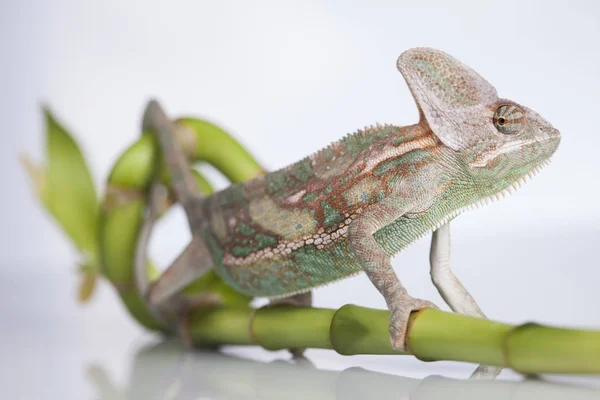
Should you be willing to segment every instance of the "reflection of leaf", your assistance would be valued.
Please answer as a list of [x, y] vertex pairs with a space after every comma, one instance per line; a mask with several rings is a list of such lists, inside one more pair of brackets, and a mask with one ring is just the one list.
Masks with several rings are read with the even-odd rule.
[[111, 380], [104, 369], [100, 366], [94, 364], [87, 368], [87, 374], [93, 385], [96, 389], [99, 397], [96, 397], [100, 400], [126, 400], [127, 397], [121, 392]]

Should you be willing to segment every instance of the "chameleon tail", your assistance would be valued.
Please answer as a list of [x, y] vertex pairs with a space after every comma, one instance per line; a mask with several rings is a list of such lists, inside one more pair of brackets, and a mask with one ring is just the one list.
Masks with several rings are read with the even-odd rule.
[[155, 183], [151, 185], [149, 192], [149, 198], [142, 226], [139, 233], [136, 245], [134, 262], [135, 266], [135, 283], [138, 291], [145, 301], [151, 284], [147, 268], [148, 263], [147, 256], [147, 250], [149, 246], [149, 241], [153, 226], [155, 222], [158, 218], [160, 213], [159, 206], [161, 198], [161, 189], [159, 185]]
[[136, 287], [142, 299], [154, 317], [166, 326], [170, 326], [173, 317], [178, 318], [184, 315], [191, 305], [198, 303], [203, 303], [216, 301], [215, 294], [203, 293], [196, 296], [190, 300], [178, 292], [191, 282], [199, 278], [212, 268], [212, 260], [208, 251], [202, 240], [196, 237], [159, 278], [156, 282], [152, 283], [148, 273], [147, 251], [150, 237], [154, 223], [159, 218], [161, 211], [161, 203], [165, 200], [166, 194], [160, 184], [154, 182], [149, 189], [149, 199], [143, 223], [139, 233], [135, 251], [135, 281]]
[[148, 104], [145, 111], [143, 119], [143, 130], [153, 132], [157, 138], [170, 176], [172, 188], [178, 201], [183, 207], [187, 216], [191, 230], [195, 231], [199, 224], [202, 217], [202, 196], [198, 188], [193, 175], [190, 169], [184, 152], [178, 140], [178, 130], [176, 124], [169, 120], [162, 108], [156, 100], [151, 100]]
[[199, 190], [195, 179], [188, 164], [184, 150], [180, 144], [180, 139], [177, 125], [170, 121], [159, 104], [153, 100], [148, 103], [143, 120], [143, 130], [152, 132], [157, 137], [162, 155], [166, 162], [166, 166], [170, 176], [171, 186], [176, 198], [185, 210], [193, 237], [192, 241], [155, 283], [151, 283], [146, 270], [146, 256], [149, 238], [154, 223], [160, 214], [161, 192], [161, 186], [158, 182], [151, 185], [149, 193], [149, 201], [145, 219], [139, 237], [136, 249], [135, 267], [136, 271], [136, 285], [144, 300], [155, 314], [161, 314], [165, 309], [169, 309], [177, 314], [185, 308], [187, 301], [176, 293], [212, 268], [212, 260], [207, 247], [197, 233], [200, 226], [202, 217], [202, 203], [203, 197]]
[[175, 313], [180, 307], [181, 299], [176, 298], [166, 307], [152, 304], [148, 298], [149, 291], [152, 285], [148, 269], [147, 251], [149, 246], [149, 241], [154, 223], [158, 218], [160, 214], [160, 208], [159, 204], [164, 196], [161, 195], [161, 186], [157, 183], [153, 183], [149, 189], [149, 199], [144, 218], [138, 237], [135, 249], [134, 260], [134, 273], [136, 289], [142, 301], [145, 303], [153, 317], [160, 321], [163, 326], [168, 327], [170, 323], [169, 319], [165, 312], [169, 305]]

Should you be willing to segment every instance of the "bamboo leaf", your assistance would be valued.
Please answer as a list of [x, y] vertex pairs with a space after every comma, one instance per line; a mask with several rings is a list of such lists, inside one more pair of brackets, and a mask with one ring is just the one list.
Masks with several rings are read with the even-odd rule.
[[80, 302], [85, 303], [90, 299], [94, 291], [98, 270], [98, 249], [97, 236], [98, 202], [96, 191], [88, 168], [79, 147], [65, 128], [61, 125], [47, 108], [43, 108], [46, 131], [46, 165], [37, 165], [25, 155], [20, 158], [24, 168], [29, 176], [38, 199], [72, 241], [82, 257], [80, 269], [82, 276], [78, 295]]
[[20, 157], [20, 161], [28, 176], [33, 186], [35, 194], [39, 201], [43, 203], [43, 195], [46, 182], [43, 166], [35, 164], [27, 154], [22, 154]]
[[46, 128], [46, 164], [42, 167], [37, 166], [26, 157], [22, 157], [22, 162], [31, 179], [38, 197], [43, 205], [51, 214], [78, 249], [85, 257], [87, 262], [95, 262], [97, 258], [97, 242], [96, 238], [98, 210], [98, 203], [96, 191], [87, 165], [77, 144], [63, 126], [59, 123], [48, 109], [43, 108]]
[[80, 251], [95, 258], [97, 251], [97, 244], [96, 235], [97, 229], [98, 203], [96, 191], [87, 165], [77, 144], [65, 129], [46, 107], [44, 111], [46, 122], [46, 143], [47, 149], [46, 182], [42, 196], [45, 205], [72, 240]]
[[94, 292], [97, 280], [97, 274], [89, 273], [85, 273], [81, 275], [78, 295], [78, 299], [80, 303], [87, 303], [93, 294]]

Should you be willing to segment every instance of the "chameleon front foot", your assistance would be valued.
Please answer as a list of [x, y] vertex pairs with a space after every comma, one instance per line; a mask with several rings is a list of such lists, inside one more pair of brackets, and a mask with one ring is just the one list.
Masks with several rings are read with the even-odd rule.
[[395, 300], [390, 309], [390, 338], [392, 346], [395, 350], [402, 351], [407, 351], [406, 340], [407, 331], [409, 318], [412, 311], [416, 311], [428, 308], [433, 308], [438, 309], [438, 307], [432, 302], [425, 300], [413, 298], [407, 295], [403, 295]]

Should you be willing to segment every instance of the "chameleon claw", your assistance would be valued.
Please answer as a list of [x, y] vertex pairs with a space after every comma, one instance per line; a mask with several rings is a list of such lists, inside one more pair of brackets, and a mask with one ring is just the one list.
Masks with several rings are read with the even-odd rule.
[[391, 308], [390, 323], [390, 340], [393, 348], [398, 351], [407, 352], [408, 350], [406, 343], [409, 317], [412, 312], [428, 308], [440, 309], [435, 304], [429, 301], [410, 297], [405, 297], [394, 304], [397, 304]]

